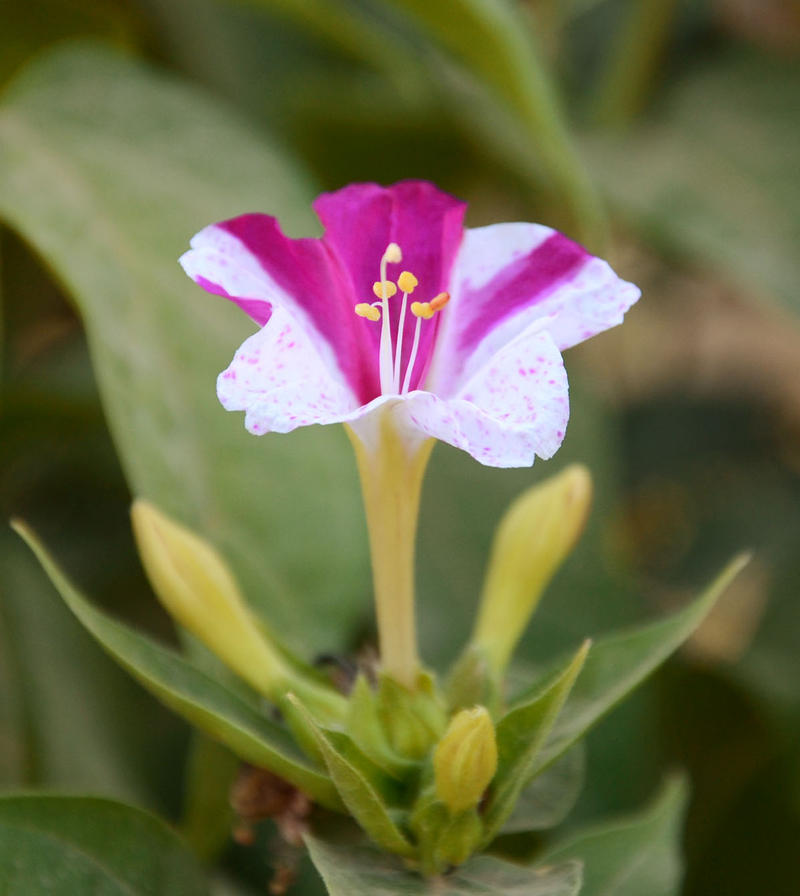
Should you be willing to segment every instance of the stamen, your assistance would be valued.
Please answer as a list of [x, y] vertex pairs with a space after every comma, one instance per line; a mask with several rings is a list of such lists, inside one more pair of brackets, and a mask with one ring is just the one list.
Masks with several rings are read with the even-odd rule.
[[[379, 352], [379, 369], [381, 393], [387, 395], [408, 393], [419, 347], [422, 321], [430, 319], [450, 301], [450, 295], [446, 292], [440, 293], [428, 302], [411, 302], [410, 312], [417, 318], [412, 346], [401, 389], [400, 380], [405, 323], [408, 304], [408, 296], [414, 292], [419, 282], [415, 275], [409, 271], [401, 271], [396, 283], [387, 279], [387, 263], [399, 263], [402, 259], [401, 248], [395, 243], [390, 243], [382, 255], [380, 263], [380, 279], [373, 284], [373, 292], [379, 301], [372, 303], [363, 302], [356, 305], [354, 309], [356, 314], [373, 322], [382, 321]], [[399, 287], [403, 294], [398, 323], [396, 345], [393, 347], [388, 300], [397, 293]]]
[[355, 313], [359, 316], [374, 322], [378, 321], [381, 316], [380, 310], [374, 305], [367, 303], [358, 303], [354, 309]]
[[442, 292], [430, 301], [430, 306], [433, 312], [440, 311], [450, 300], [450, 294], [446, 292]]
[[[405, 319], [407, 305], [408, 291], [404, 290], [403, 295], [397, 333], [397, 342], [395, 350], [394, 367], [394, 387], [396, 392], [399, 391], [400, 381], [400, 366], [401, 362]], [[400, 281], [403, 277], [402, 273]]]
[[394, 379], [394, 365], [392, 351], [388, 298], [396, 293], [396, 285], [388, 281], [386, 273], [387, 263], [399, 263], [402, 259], [402, 253], [400, 247], [392, 241], [386, 248], [380, 262], [380, 281], [374, 285], [373, 289], [378, 298], [382, 300], [382, 323], [379, 353], [379, 369], [381, 390], [382, 394], [391, 394], [395, 388]]
[[417, 278], [410, 271], [403, 271], [400, 275], [397, 281], [398, 287], [404, 292], [408, 294], [412, 293], [418, 284]]
[[411, 294], [418, 284], [418, 280], [413, 273], [406, 271], [402, 271], [397, 281], [397, 285], [403, 292], [403, 296], [397, 331], [397, 340], [395, 349], [394, 366], [394, 388], [397, 393], [400, 387], [400, 367], [401, 363], [405, 321], [408, 294]]
[[401, 393], [406, 394], [409, 388], [418, 349], [422, 320], [427, 320], [431, 318], [446, 305], [450, 298], [448, 292], [442, 292], [429, 302], [412, 302], [411, 307], [411, 312], [417, 319], [414, 338]]
[[383, 256], [382, 262], [398, 263], [402, 261], [402, 253], [401, 249], [397, 243], [393, 242], [388, 244]]
[[391, 298], [396, 294], [397, 290], [395, 283], [388, 281], [382, 282], [377, 280], [373, 285], [373, 291], [377, 298], [381, 299], [386, 298]]
[[422, 302], [413, 302], [411, 305], [411, 312], [415, 317], [425, 319], [430, 319], [433, 315], [435, 313], [430, 302], [420, 303]]
[[[421, 329], [422, 315], [416, 315], [417, 319], [412, 347], [402, 387], [401, 394], [406, 394], [409, 388], [411, 377], [417, 354]], [[412, 303], [412, 314], [414, 310], [414, 305], [418, 305], [421, 303]]]

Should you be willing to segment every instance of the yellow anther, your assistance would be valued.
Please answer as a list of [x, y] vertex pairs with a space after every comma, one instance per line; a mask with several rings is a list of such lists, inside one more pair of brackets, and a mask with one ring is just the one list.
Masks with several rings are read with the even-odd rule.
[[397, 290], [395, 283], [388, 281], [382, 282], [377, 280], [373, 285], [373, 291], [377, 298], [381, 299], [386, 298], [390, 298], [396, 294]]
[[355, 312], [358, 316], [366, 318], [371, 321], [379, 321], [381, 316], [379, 309], [367, 303], [359, 303], [354, 308]]
[[430, 308], [435, 312], [439, 311], [450, 301], [450, 294], [446, 292], [442, 292], [430, 301]]
[[392, 242], [388, 244], [383, 256], [382, 261], [390, 263], [398, 263], [402, 261], [402, 251], [397, 243]]
[[408, 294], [412, 293], [415, 288], [418, 284], [418, 280], [410, 271], [403, 271], [400, 275], [397, 281], [397, 284], [400, 290]]
[[413, 302], [411, 305], [411, 311], [414, 316], [418, 318], [429, 319], [433, 316], [434, 311], [430, 303], [426, 302], [425, 303]]

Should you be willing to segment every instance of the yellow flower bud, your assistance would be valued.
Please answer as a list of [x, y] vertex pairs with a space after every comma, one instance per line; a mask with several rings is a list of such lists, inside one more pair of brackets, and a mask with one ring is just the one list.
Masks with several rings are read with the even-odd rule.
[[462, 710], [453, 716], [444, 735], [436, 747], [433, 758], [436, 796], [453, 813], [462, 812], [478, 804], [496, 772], [498, 758], [494, 727], [487, 709], [481, 706]]
[[149, 502], [139, 499], [134, 502], [131, 512], [134, 534], [145, 570], [156, 594], [166, 609], [181, 625], [200, 639], [234, 671], [261, 693], [275, 699], [284, 692], [287, 671], [284, 661], [266, 638], [243, 600], [236, 583], [224, 560], [209, 543], [168, 517]]
[[592, 486], [589, 470], [579, 465], [572, 465], [557, 475], [523, 493], [511, 506], [500, 523], [495, 536], [472, 642], [487, 658], [496, 674], [501, 674], [538, 603], [544, 589], [576, 541], [584, 526], [591, 500]]

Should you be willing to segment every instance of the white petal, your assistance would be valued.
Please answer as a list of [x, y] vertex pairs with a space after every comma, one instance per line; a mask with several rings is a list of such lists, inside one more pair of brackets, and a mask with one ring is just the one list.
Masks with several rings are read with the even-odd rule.
[[271, 307], [279, 306], [287, 310], [305, 330], [317, 351], [332, 369], [338, 364], [334, 348], [296, 296], [280, 286], [250, 250], [234, 235], [228, 232], [220, 225], [210, 225], [195, 235], [190, 244], [192, 248], [181, 256], [179, 261], [185, 272], [204, 288], [221, 287], [230, 298], [259, 323], [268, 319]]
[[245, 427], [254, 434], [269, 432], [287, 432], [306, 424], [339, 422], [359, 405], [354, 395], [345, 385], [335, 366], [331, 367], [320, 356], [306, 329], [286, 310], [276, 305], [268, 323], [242, 344], [228, 368], [217, 379], [217, 395], [226, 410], [245, 410]]
[[639, 288], [618, 278], [605, 262], [588, 254], [581, 247], [549, 228], [536, 224], [508, 223], [467, 230], [451, 278], [451, 301], [444, 311], [426, 387], [443, 395], [452, 395], [504, 345], [537, 320], [544, 321], [558, 348], [564, 350], [622, 321], [625, 312], [639, 297]]
[[464, 387], [458, 395], [445, 399], [429, 392], [415, 391], [403, 396], [384, 396], [354, 411], [348, 418], [350, 425], [367, 446], [376, 445], [383, 414], [391, 414], [393, 425], [408, 439], [410, 447], [424, 438], [433, 437], [466, 451], [484, 465], [503, 467], [530, 466], [536, 457], [548, 458], [553, 455], [563, 440], [569, 413], [567, 381], [560, 354], [551, 337], [534, 323], [528, 330], [506, 345]]

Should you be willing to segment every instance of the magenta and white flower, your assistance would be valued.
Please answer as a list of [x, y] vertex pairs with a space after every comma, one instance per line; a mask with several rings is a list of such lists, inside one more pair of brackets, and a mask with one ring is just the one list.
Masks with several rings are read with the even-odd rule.
[[568, 386], [560, 352], [622, 321], [625, 311], [640, 297], [637, 287], [618, 278], [607, 264], [561, 234], [539, 224], [509, 223], [464, 229], [465, 204], [424, 181], [405, 181], [389, 187], [360, 183], [318, 197], [313, 206], [326, 230], [322, 238], [290, 239], [282, 233], [275, 217], [251, 213], [207, 227], [195, 236], [181, 262], [188, 275], [208, 291], [231, 299], [259, 325], [218, 379], [218, 397], [226, 409], [246, 411], [245, 424], [250, 433], [283, 432], [314, 423], [347, 423], [368, 446], [377, 432], [376, 421], [389, 419], [411, 443], [433, 437], [465, 450], [483, 464], [502, 467], [530, 465], [536, 456], [551, 457], [562, 443], [569, 415]]

